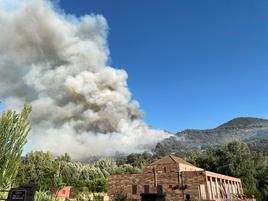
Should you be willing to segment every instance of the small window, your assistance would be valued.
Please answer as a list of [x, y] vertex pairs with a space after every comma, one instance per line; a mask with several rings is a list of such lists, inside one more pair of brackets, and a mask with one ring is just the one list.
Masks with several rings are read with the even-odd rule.
[[170, 186], [168, 187], [172, 189], [172, 185], [168, 185]]
[[165, 166], [164, 169], [164, 173], [168, 172], [167, 171]]
[[149, 193], [149, 185], [144, 185], [144, 193]]
[[132, 194], [137, 194], [137, 185], [132, 185]]
[[157, 185], [157, 193], [163, 193], [163, 189], [162, 185]]

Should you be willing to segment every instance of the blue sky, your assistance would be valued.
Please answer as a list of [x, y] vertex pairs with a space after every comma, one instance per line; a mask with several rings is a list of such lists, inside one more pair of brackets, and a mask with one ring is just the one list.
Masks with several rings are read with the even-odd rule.
[[73, 13], [78, 16], [88, 13], [103, 14], [107, 20], [110, 28], [110, 32], [108, 40], [111, 52], [111, 65], [117, 68], [125, 69], [129, 74], [128, 83], [134, 98], [138, 100], [145, 113], [145, 120], [154, 127], [166, 129], [172, 131], [177, 131], [187, 128], [210, 128], [238, 116], [250, 116], [268, 118], [268, 9], [268, 1], [230, 0], [169, 0], [165, 1], [159, 0], [116, 0], [112, 1], [106, 0], [92, 0], [88, 1], [62, 0], [59, 6], [68, 13]]
[[154, 127], [161, 128], [175, 132], [188, 128], [211, 128], [235, 117], [248, 116], [268, 118], [268, 67], [268, 1], [230, 0], [165, 0], [91, 0], [87, 1], [61, 0], [58, 5], [67, 13], [71, 13], [79, 16], [92, 13], [101, 14], [106, 18], [110, 27], [108, 41], [111, 53], [110, 65], [117, 68], [121, 68], [129, 72], [128, 84], [133, 96], [140, 104], [145, 113], [145, 121]]
[[120, 0], [111, 1], [105, 0], [76, 1], [72, 0], [62, 0], [59, 5], [68, 13], [74, 13], [78, 16], [87, 13], [95, 13], [104, 15], [110, 27], [109, 42], [111, 53], [111, 66], [125, 69], [129, 74], [128, 83], [135, 99], [139, 101], [142, 108], [145, 112], [145, 120], [154, 127], [175, 131], [187, 128], [210, 128], [238, 116], [250, 116], [268, 118], [268, 23], [268, 1], [228, 0], [195, 0], [186, 1], [170, 0], [165, 1], [157, 0], [140, 1]]

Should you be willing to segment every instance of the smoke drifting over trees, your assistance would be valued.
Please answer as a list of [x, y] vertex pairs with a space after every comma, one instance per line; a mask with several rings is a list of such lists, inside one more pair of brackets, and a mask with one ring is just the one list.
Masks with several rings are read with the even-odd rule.
[[27, 150], [49, 150], [57, 154], [68, 153], [76, 159], [82, 159], [92, 155], [100, 154], [109, 155], [119, 152], [129, 153], [143, 150], [146, 146], [151, 145], [168, 136], [168, 134], [160, 130], [152, 130], [142, 119], [142, 113], [137, 102], [131, 98], [131, 94], [127, 85], [127, 73], [123, 70], [114, 69], [106, 64], [109, 57], [109, 50], [107, 44], [107, 23], [104, 17], [100, 15], [89, 15], [78, 17], [66, 14], [62, 11], [56, 10], [50, 2], [39, 0], [24, 0], [6, 5], [0, 0], [0, 24], [2, 28], [0, 34], [0, 96], [4, 101], [6, 107], [18, 109], [26, 102], [31, 103], [33, 110], [31, 116], [32, 129], [27, 146]]

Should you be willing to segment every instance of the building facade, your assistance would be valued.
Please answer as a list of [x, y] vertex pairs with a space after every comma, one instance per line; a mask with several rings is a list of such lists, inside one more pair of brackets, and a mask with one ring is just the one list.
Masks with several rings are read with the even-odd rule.
[[204, 170], [193, 165], [174, 155], [169, 155], [162, 158], [145, 167], [141, 174], [117, 175], [113, 175], [109, 177], [108, 190], [108, 194], [111, 201], [119, 194], [125, 194], [131, 201], [147, 200], [151, 199], [143, 199], [147, 195], [151, 196], [156, 195], [160, 195], [165, 198], [159, 200], [174, 201], [183, 201], [186, 199], [186, 195], [190, 195], [191, 201], [210, 200], [220, 201], [229, 199], [230, 200], [242, 199], [243, 191], [242, 184], [240, 179]]

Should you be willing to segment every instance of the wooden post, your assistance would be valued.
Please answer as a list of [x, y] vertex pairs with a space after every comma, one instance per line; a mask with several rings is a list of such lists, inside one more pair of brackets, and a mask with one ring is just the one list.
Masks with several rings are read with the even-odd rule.
[[212, 200], [211, 199], [209, 192], [208, 179], [207, 175], [205, 175], [205, 186], [206, 192], [206, 196], [208, 200]]
[[155, 169], [155, 167], [153, 168], [154, 178], [154, 186], [157, 187], [157, 173]]
[[212, 183], [212, 177], [210, 177], [210, 184], [211, 194], [211, 198], [214, 199], [215, 198], [214, 195]]
[[242, 182], [238, 183], [240, 184], [239, 187], [240, 185], [240, 189], [242, 196], [243, 194]]

